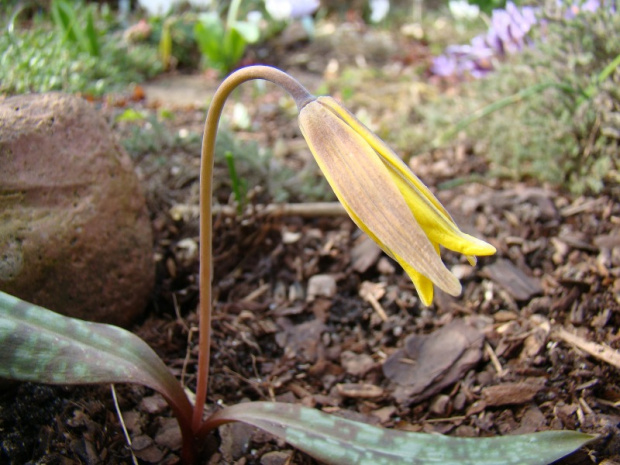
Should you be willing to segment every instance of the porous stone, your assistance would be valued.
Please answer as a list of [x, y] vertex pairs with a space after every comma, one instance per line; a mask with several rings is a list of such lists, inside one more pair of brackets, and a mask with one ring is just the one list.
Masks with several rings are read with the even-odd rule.
[[144, 197], [128, 156], [115, 139], [105, 121], [88, 102], [77, 97], [56, 93], [9, 97], [0, 102], [0, 290], [61, 313], [83, 319], [127, 326], [145, 309], [154, 283], [154, 265], [152, 251], [152, 233]]

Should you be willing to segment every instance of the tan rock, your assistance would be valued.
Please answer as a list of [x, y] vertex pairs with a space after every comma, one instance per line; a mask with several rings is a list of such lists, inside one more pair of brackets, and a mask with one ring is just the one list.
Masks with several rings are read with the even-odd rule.
[[128, 156], [115, 140], [103, 118], [85, 101], [77, 97], [52, 93], [11, 97], [0, 102], [0, 290], [64, 314], [88, 320], [127, 325], [145, 309], [154, 283], [154, 265], [152, 255], [152, 234], [144, 197]]

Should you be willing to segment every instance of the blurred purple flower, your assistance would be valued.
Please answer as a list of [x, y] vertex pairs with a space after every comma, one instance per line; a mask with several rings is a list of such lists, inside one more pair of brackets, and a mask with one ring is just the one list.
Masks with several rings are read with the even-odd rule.
[[[576, 2], [569, 6], [564, 14], [564, 19], [572, 19], [576, 17], [580, 12], [596, 12], [601, 5], [599, 0], [587, 0], [583, 2]], [[559, 1], [558, 3], [561, 8], [564, 5], [563, 2]]]
[[[492, 11], [489, 30], [484, 34], [474, 37], [469, 45], [451, 45], [446, 48], [443, 55], [435, 58], [430, 69], [432, 73], [441, 76], [457, 75], [462, 76], [467, 74], [475, 78], [481, 77], [493, 70], [493, 62], [495, 58], [518, 52], [522, 50], [531, 43], [528, 36], [532, 28], [545, 20], [538, 21], [537, 15], [539, 8], [528, 6], [518, 7], [511, 1], [507, 1], [505, 9], [497, 9]], [[602, 7], [607, 9], [612, 13], [616, 13], [616, 0], [577, 0], [570, 4], [562, 0], [556, 0], [559, 8], [564, 10], [565, 19], [571, 19], [581, 12], [594, 12]]]
[[526, 36], [537, 22], [536, 11], [533, 7], [526, 7], [520, 8], [510, 1], [506, 3], [506, 10], [495, 10], [492, 12], [491, 27], [487, 33], [486, 38], [487, 44], [500, 56], [521, 51], [526, 44]]
[[536, 14], [537, 10], [533, 7], [524, 7], [518, 8], [511, 2], [506, 3], [506, 10], [511, 18], [511, 23], [509, 26], [510, 33], [513, 39], [522, 43], [523, 40], [537, 21]]
[[440, 76], [446, 77], [455, 74], [457, 67], [457, 61], [455, 57], [444, 54], [446, 55], [441, 55], [433, 59], [433, 62], [430, 69], [433, 74]]
[[469, 74], [475, 78], [482, 77], [493, 69], [492, 61], [494, 57], [499, 57], [520, 51], [527, 45], [527, 36], [533, 26], [537, 23], [536, 8], [532, 7], [517, 7], [513, 2], [508, 1], [505, 9], [494, 9], [491, 16], [490, 27], [486, 34], [477, 36], [471, 41], [470, 45], [452, 46], [447, 47], [444, 54], [434, 60], [431, 71], [442, 76], [447, 75], [434, 72], [439, 69], [443, 73], [452, 68], [452, 74], [462, 75]]
[[598, 0], [588, 0], [582, 4], [581, 7], [581, 11], [595, 12], [600, 6], [600, 1]]

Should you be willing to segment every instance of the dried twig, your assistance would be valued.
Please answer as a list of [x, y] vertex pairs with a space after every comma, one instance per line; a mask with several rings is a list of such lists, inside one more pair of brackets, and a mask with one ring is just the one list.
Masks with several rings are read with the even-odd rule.
[[131, 454], [133, 465], [139, 465], [138, 461], [136, 457], [133, 452], [131, 439], [127, 430], [118, 402], [114, 386], [112, 383], [110, 386], [114, 405], [127, 443], [129, 447], [129, 450]]
[[388, 316], [380, 303], [378, 299], [382, 298], [385, 293], [385, 287], [380, 284], [372, 283], [368, 281], [364, 281], [361, 285], [359, 292], [359, 295], [372, 306], [379, 316], [383, 322], [388, 321]]
[[264, 283], [257, 288], [253, 291], [248, 294], [248, 295], [241, 299], [241, 302], [252, 302], [256, 300], [256, 299], [266, 293], [270, 288], [270, 284], [268, 283]]
[[499, 359], [492, 347], [489, 343], [485, 341], [484, 345], [484, 349], [491, 361], [496, 371], [499, 378], [501, 378], [506, 375], [506, 370], [503, 368]]
[[620, 369], [620, 353], [607, 345], [591, 342], [562, 328], [556, 328], [553, 334], [558, 338], [583, 351], [596, 358], [614, 366]]
[[[346, 212], [343, 206], [338, 202], [311, 202], [309, 203], [275, 204], [261, 205], [251, 205], [246, 208], [243, 214], [255, 214], [259, 216], [292, 216], [311, 217], [334, 216], [345, 216]], [[175, 220], [198, 218], [200, 210], [198, 205], [180, 204], [176, 204], [170, 210], [170, 215]], [[234, 206], [226, 205], [214, 205], [212, 211], [212, 215], [237, 216], [238, 212]]]
[[188, 329], [187, 343], [186, 348], [186, 354], [183, 363], [180, 382], [185, 387], [186, 382], [185, 378], [187, 373], [187, 367], [191, 359], [192, 353], [192, 343], [193, 335], [198, 332], [198, 327], [193, 326]]

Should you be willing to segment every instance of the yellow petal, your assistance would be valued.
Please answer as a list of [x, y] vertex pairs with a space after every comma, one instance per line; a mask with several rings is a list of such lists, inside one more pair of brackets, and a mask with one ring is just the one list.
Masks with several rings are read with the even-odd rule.
[[353, 220], [362, 230], [368, 234], [389, 254], [402, 263], [406, 263], [419, 273], [425, 276], [449, 294], [458, 295], [461, 289], [459, 281], [444, 265], [425, 233], [417, 222], [388, 169], [369, 144], [336, 114], [318, 101], [312, 101], [301, 110], [299, 118], [301, 130], [316, 160], [335, 193]]
[[[361, 226], [359, 227], [367, 234], [392, 258], [397, 261], [410, 278], [412, 281], [421, 300], [424, 305], [428, 306], [432, 304], [434, 293], [433, 282], [428, 278], [419, 272], [409, 263], [401, 257], [385, 247], [376, 237], [372, 232]], [[349, 211], [350, 216], [356, 224], [360, 225], [361, 223], [355, 214]], [[445, 291], [455, 296], [459, 295], [461, 291], [460, 281], [458, 292], [453, 292]], [[439, 247], [437, 244], [433, 244], [433, 245], [439, 258]]]
[[496, 251], [495, 247], [483, 241], [461, 231], [452, 219], [442, 214], [425, 195], [389, 166], [389, 169], [393, 176], [394, 181], [399, 188], [416, 219], [431, 241], [438, 243], [451, 250], [470, 256], [476, 255], [480, 256], [493, 255]]
[[405, 271], [411, 279], [422, 302], [426, 306], [430, 306], [432, 303], [434, 295], [434, 289], [432, 281], [425, 276], [419, 273], [406, 263], [401, 263], [401, 265]]
[[[401, 263], [401, 265], [410, 277], [416, 289], [423, 304], [429, 306], [432, 302], [434, 294], [433, 282], [418, 272], [406, 263]], [[438, 244], [434, 243], [433, 246], [438, 257], [440, 255], [440, 249]]]
[[440, 244], [449, 249], [468, 255], [492, 255], [497, 251], [493, 246], [461, 231], [443, 206], [428, 188], [390, 148], [383, 141], [367, 128], [350, 112], [331, 97], [319, 97], [318, 101], [327, 106], [339, 116], [367, 141], [370, 146], [377, 152], [389, 170], [416, 219], [431, 240]]

